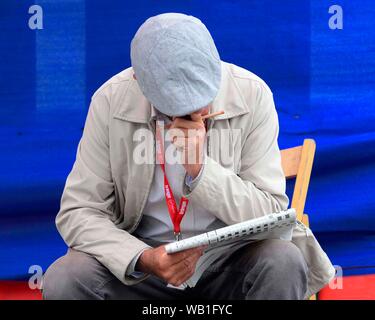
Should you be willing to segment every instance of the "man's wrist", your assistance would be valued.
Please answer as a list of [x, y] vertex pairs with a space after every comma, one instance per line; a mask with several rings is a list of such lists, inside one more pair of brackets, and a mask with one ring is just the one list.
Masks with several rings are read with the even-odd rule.
[[202, 165], [200, 170], [198, 174], [195, 178], [192, 178], [187, 172], [185, 179], [185, 184], [189, 189], [191, 192], [199, 182], [201, 178], [203, 170], [204, 170], [204, 165]]
[[149, 254], [151, 250], [152, 249], [148, 249], [144, 250], [138, 258], [138, 259], [135, 266], [135, 271], [141, 271], [139, 272], [149, 273], [150, 270], [149, 269], [148, 264], [149, 266], [148, 260], [149, 262]]
[[202, 166], [202, 164], [197, 164], [193, 165], [187, 165], [189, 166], [186, 171], [187, 171], [187, 173], [192, 179], [193, 180], [198, 176], [201, 170]]
[[139, 258], [144, 251], [148, 249], [143, 249], [133, 258], [127, 268], [126, 272], [126, 276], [128, 276], [138, 278], [145, 275], [141, 272], [140, 271], [136, 269], [136, 265], [139, 259]]

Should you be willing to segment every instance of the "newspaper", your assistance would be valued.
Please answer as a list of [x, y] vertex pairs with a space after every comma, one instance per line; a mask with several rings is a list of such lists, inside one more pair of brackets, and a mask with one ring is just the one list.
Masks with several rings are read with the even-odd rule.
[[250, 220], [237, 224], [222, 228], [197, 236], [169, 244], [166, 247], [167, 252], [176, 252], [203, 245], [209, 245], [197, 263], [194, 275], [183, 284], [178, 287], [168, 284], [171, 287], [183, 290], [188, 287], [194, 287], [204, 272], [212, 263], [223, 255], [237, 250], [253, 241], [257, 241], [267, 239], [281, 239], [287, 241], [291, 241], [292, 237], [293, 229], [296, 223], [296, 214], [294, 209], [292, 209], [271, 214], [263, 217]]

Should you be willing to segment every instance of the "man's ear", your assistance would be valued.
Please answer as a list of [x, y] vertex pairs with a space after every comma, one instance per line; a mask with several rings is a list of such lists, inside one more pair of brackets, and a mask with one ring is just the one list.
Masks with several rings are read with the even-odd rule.
[[136, 80], [137, 80], [134, 72], [133, 74], [133, 79]]

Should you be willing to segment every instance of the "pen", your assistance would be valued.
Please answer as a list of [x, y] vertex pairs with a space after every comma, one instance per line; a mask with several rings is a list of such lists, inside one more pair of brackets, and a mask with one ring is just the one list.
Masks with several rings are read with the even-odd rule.
[[214, 117], [218, 115], [220, 115], [226, 113], [222, 110], [217, 112], [216, 112], [202, 116], [202, 120]]
[[[202, 116], [202, 120], [203, 120], [214, 117], [218, 115], [220, 115], [226, 113], [222, 110], [217, 112], [212, 113]], [[180, 118], [184, 119], [192, 121], [191, 120], [190, 113], [189, 115], [181, 116]], [[173, 120], [177, 117], [173, 117], [172, 120]]]

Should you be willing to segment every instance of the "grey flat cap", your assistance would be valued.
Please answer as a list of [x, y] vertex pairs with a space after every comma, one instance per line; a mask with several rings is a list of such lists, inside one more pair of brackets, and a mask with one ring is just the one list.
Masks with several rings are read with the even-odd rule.
[[136, 33], [131, 43], [131, 61], [140, 89], [147, 99], [161, 112], [170, 116], [181, 116], [189, 114], [207, 105], [213, 101], [219, 90], [221, 75], [221, 65], [220, 58], [213, 40], [209, 32], [203, 23], [195, 17], [177, 13], [166, 13], [149, 18], [141, 26]]

